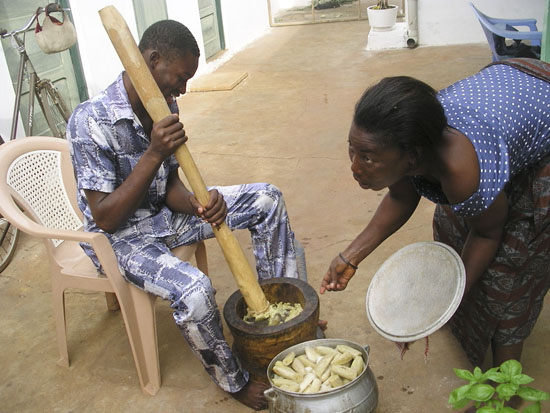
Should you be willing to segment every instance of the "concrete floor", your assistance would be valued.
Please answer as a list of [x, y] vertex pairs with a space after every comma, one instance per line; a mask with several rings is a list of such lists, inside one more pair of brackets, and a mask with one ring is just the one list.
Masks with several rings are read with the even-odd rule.
[[[438, 89], [477, 71], [491, 60], [489, 50], [485, 45], [442, 47], [373, 52], [364, 51], [369, 27], [365, 21], [275, 28], [218, 70], [248, 71], [248, 78], [230, 92], [190, 93], [181, 99], [182, 114], [190, 140], [188, 145], [207, 184], [230, 184], [267, 180], [283, 189], [294, 231], [306, 249], [309, 281], [317, 289], [332, 257], [344, 248], [368, 222], [384, 192], [361, 191], [350, 174], [346, 140], [354, 104], [365, 88], [386, 75], [414, 75]], [[104, 298], [100, 294], [77, 291], [67, 292], [68, 336], [71, 368], [58, 367], [47, 260], [41, 242], [23, 235], [13, 262], [0, 276], [0, 411], [97, 412], [238, 412], [249, 411], [215, 386], [203, 369], [173, 323], [168, 303], [157, 301], [158, 337], [163, 386], [154, 398], [141, 392], [121, 316], [107, 311]], [[416, 343], [401, 361], [397, 348], [373, 331], [366, 317], [364, 301], [369, 281], [384, 260], [398, 249], [413, 242], [431, 240], [431, 217], [433, 205], [423, 200], [410, 222], [362, 263], [347, 291], [321, 295], [321, 317], [330, 321], [326, 337], [348, 339], [371, 347], [371, 366], [380, 389], [379, 413], [451, 411], [446, 401], [451, 390], [464, 383], [454, 376], [453, 368], [471, 368], [459, 346], [446, 327], [431, 335], [429, 358], [424, 361], [424, 344]], [[534, 387], [550, 391], [550, 367], [544, 356], [550, 349], [550, 312], [547, 299], [546, 307], [525, 348], [523, 361], [525, 372], [535, 378]], [[237, 288], [215, 240], [207, 241], [211, 276], [220, 309]], [[251, 260], [249, 237], [245, 231], [236, 234]]]

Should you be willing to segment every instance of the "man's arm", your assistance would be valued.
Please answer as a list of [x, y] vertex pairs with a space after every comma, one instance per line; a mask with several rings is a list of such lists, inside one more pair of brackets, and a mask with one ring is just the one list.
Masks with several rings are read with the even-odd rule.
[[160, 166], [165, 159], [174, 153], [177, 148], [187, 140], [185, 133], [177, 115], [170, 115], [153, 125], [151, 136], [151, 143], [130, 174], [123, 183], [112, 192], [108, 193], [90, 190], [84, 190], [94, 219], [97, 226], [106, 232], [113, 233], [134, 213], [143, 202], [150, 186]]
[[192, 215], [197, 215], [206, 221], [216, 226], [224, 222], [227, 214], [227, 206], [223, 197], [218, 191], [214, 189], [209, 191], [209, 200], [206, 206], [202, 206], [191, 192], [185, 186], [181, 181], [177, 169], [170, 172], [167, 190], [166, 205], [173, 211], [179, 212]]

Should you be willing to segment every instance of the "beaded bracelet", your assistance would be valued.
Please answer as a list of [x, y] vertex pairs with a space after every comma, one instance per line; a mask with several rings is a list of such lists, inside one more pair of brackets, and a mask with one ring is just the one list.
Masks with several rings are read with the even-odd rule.
[[341, 254], [343, 253], [339, 253], [339, 256], [340, 258], [346, 265], [351, 267], [356, 270], [358, 269], [358, 266], [357, 266], [353, 264], [347, 259]]

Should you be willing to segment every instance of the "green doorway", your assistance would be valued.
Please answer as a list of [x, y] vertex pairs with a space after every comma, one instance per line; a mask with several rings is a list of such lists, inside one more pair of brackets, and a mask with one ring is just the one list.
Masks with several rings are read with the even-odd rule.
[[221, 13], [220, 0], [198, 0], [201, 23], [205, 53], [205, 58], [208, 59], [212, 57], [225, 48], [225, 43], [223, 29], [223, 23]]

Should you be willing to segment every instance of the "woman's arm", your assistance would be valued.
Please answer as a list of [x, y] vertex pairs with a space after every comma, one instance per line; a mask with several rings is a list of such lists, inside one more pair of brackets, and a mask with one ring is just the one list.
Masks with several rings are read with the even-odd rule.
[[501, 192], [487, 210], [481, 214], [467, 219], [470, 229], [462, 253], [462, 259], [464, 263], [466, 272], [466, 284], [465, 295], [485, 271], [492, 262], [500, 244], [504, 227], [508, 216], [508, 201], [505, 193]]
[[[418, 205], [420, 197], [414, 187], [410, 178], [406, 177], [392, 186], [379, 205], [374, 216], [366, 227], [351, 243], [346, 249], [342, 251], [342, 255], [352, 264], [356, 266], [387, 238], [400, 228], [410, 217]], [[345, 289], [349, 281], [355, 273], [355, 269], [344, 262], [338, 255], [333, 260], [321, 283], [321, 295], [326, 291], [339, 291]]]

